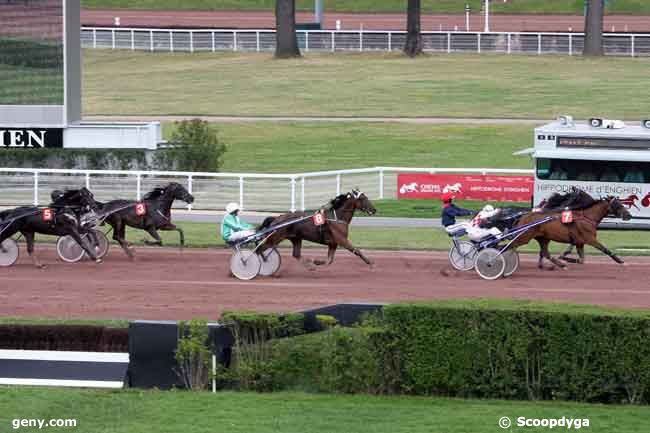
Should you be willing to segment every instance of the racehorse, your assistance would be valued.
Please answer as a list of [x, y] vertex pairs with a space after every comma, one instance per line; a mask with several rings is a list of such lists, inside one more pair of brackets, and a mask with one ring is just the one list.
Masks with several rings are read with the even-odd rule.
[[[626, 220], [630, 219], [631, 215], [617, 197], [609, 196], [596, 200], [584, 192], [574, 192], [568, 199], [574, 202], [572, 213], [573, 222], [563, 223], [561, 217], [563, 210], [555, 208], [528, 213], [520, 218], [515, 227], [520, 226], [538, 221], [550, 215], [556, 218], [546, 223], [533, 228], [524, 233], [512, 243], [511, 248], [516, 248], [529, 242], [534, 239], [540, 244], [538, 267], [543, 269], [543, 258], [549, 259], [556, 267], [566, 268], [565, 264], [558, 259], [551, 257], [548, 247], [550, 241], [565, 243], [576, 246], [580, 257], [579, 263], [584, 263], [584, 245], [589, 245], [604, 253], [620, 264], [625, 263], [597, 239], [597, 227], [606, 216], [612, 216]], [[547, 205], [555, 206], [556, 201], [548, 199]]]
[[144, 241], [148, 244], [162, 246], [162, 240], [157, 231], [175, 231], [179, 233], [181, 247], [184, 247], [184, 233], [182, 229], [174, 225], [171, 221], [171, 208], [174, 201], [178, 199], [190, 204], [194, 202], [194, 198], [181, 184], [173, 182], [164, 187], [159, 187], [146, 194], [141, 202], [125, 200], [115, 200], [104, 203], [97, 202], [102, 215], [106, 215], [105, 221], [113, 228], [113, 239], [118, 242], [129, 258], [133, 259], [134, 257], [129, 245], [126, 240], [125, 231], [127, 226], [145, 230], [154, 238], [155, 242]]
[[58, 195], [49, 208], [43, 209], [36, 207], [25, 206], [5, 211], [0, 213], [0, 226], [3, 230], [0, 234], [0, 244], [6, 239], [19, 232], [25, 237], [28, 252], [34, 265], [38, 268], [45, 268], [34, 253], [34, 238], [36, 233], [57, 236], [64, 236], [69, 235], [79, 244], [92, 260], [101, 263], [101, 259], [97, 258], [96, 254], [88, 243], [82, 239], [82, 234], [86, 231], [79, 225], [79, 216], [82, 212], [94, 210], [96, 206], [92, 193], [86, 187], [76, 190], [68, 190]]
[[[348, 238], [350, 224], [356, 211], [360, 210], [372, 216], [377, 212], [372, 203], [365, 194], [355, 189], [349, 193], [340, 195], [329, 202], [322, 212], [323, 218], [323, 225], [316, 225], [311, 218], [279, 229], [268, 238], [260, 248], [262, 251], [268, 248], [272, 248], [287, 238], [293, 245], [293, 257], [308, 267], [313, 264], [317, 266], [324, 265], [330, 265], [333, 261], [338, 246], [342, 247], [359, 257], [367, 264], [372, 266], [372, 261], [350, 242]], [[328, 257], [327, 261], [319, 260], [310, 260], [301, 258], [301, 247], [304, 240], [328, 246]], [[275, 217], [267, 217], [259, 229], [269, 228], [291, 220], [309, 216], [308, 212], [294, 212]]]

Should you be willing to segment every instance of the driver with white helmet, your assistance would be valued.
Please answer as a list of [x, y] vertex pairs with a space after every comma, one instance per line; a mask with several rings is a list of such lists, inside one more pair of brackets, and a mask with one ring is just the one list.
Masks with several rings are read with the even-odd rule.
[[490, 204], [484, 206], [482, 210], [473, 218], [471, 225], [467, 230], [468, 237], [474, 241], [478, 241], [490, 235], [496, 236], [502, 233], [497, 227], [493, 227], [487, 228], [481, 227], [482, 223], [489, 218], [495, 216], [500, 210], [495, 208]]
[[239, 240], [255, 234], [254, 226], [251, 225], [239, 218], [238, 213], [240, 209], [239, 204], [235, 202], [227, 203], [226, 210], [226, 214], [223, 219], [221, 227], [221, 235], [225, 242], [235, 242]]

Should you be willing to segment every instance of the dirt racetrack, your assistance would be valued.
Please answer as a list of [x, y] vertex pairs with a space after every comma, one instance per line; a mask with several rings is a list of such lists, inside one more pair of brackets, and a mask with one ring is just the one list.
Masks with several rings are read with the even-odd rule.
[[[129, 262], [125, 255], [113, 246], [104, 263], [98, 265], [88, 262], [68, 264], [59, 261], [52, 246], [39, 245], [40, 256], [49, 267], [43, 270], [34, 269], [24, 249], [17, 264], [9, 268], [0, 268], [0, 316], [13, 317], [76, 319], [187, 319], [201, 317], [216, 320], [223, 309], [242, 309], [285, 312], [344, 302], [389, 302], [454, 298], [475, 298], [480, 297], [530, 299], [641, 308], [650, 308], [650, 286], [647, 275], [650, 257], [628, 257], [626, 266], [622, 267], [602, 257], [589, 257], [589, 264], [582, 266], [574, 265], [569, 271], [539, 271], [535, 265], [535, 256], [523, 256], [522, 265], [514, 276], [496, 281], [484, 281], [474, 272], [458, 273], [452, 271], [444, 253], [401, 251], [368, 251], [368, 255], [377, 263], [372, 271], [357, 258], [346, 252], [339, 252], [331, 268], [309, 271], [290, 257], [290, 250], [281, 250], [284, 262], [277, 277], [257, 279], [249, 282], [238, 281], [228, 275], [229, 251], [224, 249], [200, 249], [138, 248], [136, 262]], [[324, 250], [308, 250], [307, 255], [311, 257], [324, 255]]]

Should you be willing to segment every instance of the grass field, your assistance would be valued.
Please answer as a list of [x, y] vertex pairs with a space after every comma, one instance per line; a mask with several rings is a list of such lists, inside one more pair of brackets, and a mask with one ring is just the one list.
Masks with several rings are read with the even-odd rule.
[[[214, 394], [204, 393], [146, 391], [98, 391], [70, 389], [15, 388], [0, 388], [0, 425], [3, 431], [12, 431], [12, 420], [21, 418], [30, 419], [77, 419], [77, 427], [65, 429], [48, 428], [51, 432], [80, 431], [87, 433], [205, 433], [209, 432], [250, 433], [278, 432], [377, 433], [484, 433], [504, 431], [521, 433], [549, 431], [548, 428], [516, 427], [502, 431], [497, 424], [501, 417], [508, 416], [515, 422], [518, 417], [535, 418], [572, 418], [589, 419], [589, 427], [582, 427], [591, 433], [646, 433], [649, 418], [647, 407], [625, 406], [611, 406], [550, 402], [491, 401], [411, 397], [386, 397], [289, 393], [258, 394], [226, 392]], [[37, 432], [38, 428], [20, 428], [20, 432]]]
[[63, 105], [63, 70], [54, 68], [36, 68], [20, 67], [4, 64], [0, 61], [0, 77], [2, 77], [2, 85], [0, 85], [0, 105]]
[[[110, 8], [188, 10], [274, 10], [275, 0], [193, 0], [189, 1], [173, 0], [82, 0], [82, 7], [87, 8]], [[490, 10], [495, 13], [540, 13], [583, 14], [583, 0], [512, 0], [507, 2], [494, 2]], [[406, 8], [406, 0], [328, 0], [324, 2], [325, 12], [404, 12]], [[473, 13], [477, 13], [481, 10], [482, 0], [467, 0], [460, 2], [456, 0], [422, 0], [421, 5], [423, 14], [448, 13], [460, 14], [464, 12], [464, 5], [469, 4]], [[607, 13], [650, 13], [650, 4], [642, 0], [614, 0], [606, 10]], [[298, 10], [307, 11], [313, 11], [313, 0], [296, 0], [296, 6]]]
[[[478, 167], [501, 168], [533, 168], [529, 157], [513, 156], [512, 152], [532, 146], [534, 125], [430, 125], [397, 123], [329, 122], [247, 122], [242, 123], [225, 123], [216, 125], [220, 139], [227, 147], [221, 171], [234, 172], [289, 173], [381, 166], [424, 167]], [[167, 123], [164, 127], [164, 136], [169, 137], [175, 125]]]
[[645, 59], [613, 58], [591, 59], [561, 56], [445, 55], [429, 55], [413, 60], [398, 54], [308, 54], [305, 58], [277, 61], [268, 54], [242, 53], [160, 53], [154, 54], [128, 51], [86, 50], [84, 54], [84, 114], [129, 115], [201, 114], [208, 115], [375, 116], [426, 116], [551, 119], [564, 112], [583, 119], [597, 114], [614, 118], [637, 119], [647, 115], [647, 104], [640, 92], [649, 83], [650, 63]]

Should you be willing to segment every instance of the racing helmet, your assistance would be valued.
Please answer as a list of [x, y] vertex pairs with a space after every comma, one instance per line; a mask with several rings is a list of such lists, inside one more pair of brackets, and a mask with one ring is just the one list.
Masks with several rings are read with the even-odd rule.
[[493, 212], [494, 212], [494, 207], [492, 205], [488, 204], [483, 207], [482, 212], [486, 213]]
[[443, 203], [450, 203], [456, 197], [454, 193], [450, 192], [445, 192], [444, 194], [443, 192], [442, 199]]
[[227, 204], [226, 208], [226, 212], [230, 214], [231, 214], [241, 209], [238, 203], [236, 202], [231, 202]]

